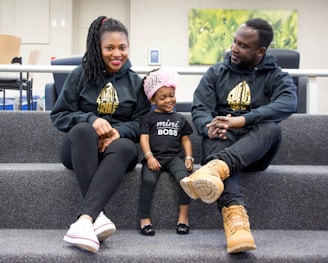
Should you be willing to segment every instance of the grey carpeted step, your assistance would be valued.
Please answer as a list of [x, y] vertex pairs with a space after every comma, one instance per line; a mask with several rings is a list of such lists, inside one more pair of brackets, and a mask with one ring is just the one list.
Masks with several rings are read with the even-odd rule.
[[175, 229], [165, 230], [158, 230], [154, 237], [146, 237], [141, 235], [135, 230], [121, 230], [101, 244], [99, 252], [94, 254], [77, 249], [70, 246], [62, 240], [65, 230], [28, 230], [22, 229], [16, 230], [0, 229], [0, 262], [9, 263], [29, 262], [34, 263], [66, 263], [77, 262], [81, 263], [88, 262], [124, 262], [143, 263], [154, 262], [158, 263], [197, 262], [215, 263], [222, 262], [279, 263], [293, 263], [297, 262], [310, 263], [328, 262], [328, 240], [326, 231], [310, 231], [254, 230], [253, 234], [257, 245], [257, 249], [246, 253], [226, 254], [226, 243], [223, 230], [191, 230], [189, 235], [182, 236], [175, 234]]
[[[328, 171], [327, 166], [273, 165], [263, 172], [243, 174], [241, 178], [241, 186], [247, 202], [252, 229], [260, 229], [328, 230], [327, 212], [328, 208], [328, 196], [326, 188], [328, 180]], [[27, 228], [50, 229], [65, 229], [75, 220], [81, 206], [81, 196], [73, 173], [59, 164], [0, 164], [0, 199], [2, 203], [0, 210], [0, 228]], [[107, 206], [107, 214], [117, 225], [118, 229], [135, 229], [137, 225], [139, 189], [141, 180], [140, 171], [141, 167], [139, 164], [136, 169], [125, 176], [121, 185]], [[176, 224], [178, 213], [178, 201], [177, 188], [173, 179], [163, 172], [155, 190], [151, 214], [153, 224], [158, 228], [163, 229], [170, 228]], [[192, 200], [190, 211], [190, 226], [195, 229], [216, 229], [222, 225], [221, 217], [215, 204], [206, 204], [198, 200]]]

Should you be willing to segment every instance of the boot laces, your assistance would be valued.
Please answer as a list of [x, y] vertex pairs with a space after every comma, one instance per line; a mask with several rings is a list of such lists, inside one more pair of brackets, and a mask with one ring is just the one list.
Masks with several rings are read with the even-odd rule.
[[225, 214], [224, 216], [226, 220], [225, 221], [231, 234], [235, 233], [238, 230], [243, 229], [249, 231], [250, 231], [249, 220], [248, 222], [248, 217], [245, 210], [239, 207], [233, 208], [231, 208], [231, 207], [227, 209]]
[[206, 165], [208, 169], [208, 173], [213, 176], [215, 176], [221, 179], [221, 180], [225, 180], [229, 175], [228, 172], [225, 171], [223, 167], [222, 168], [220, 164], [217, 160], [213, 160], [209, 162], [208, 161], [207, 165]]
[[214, 161], [209, 162], [206, 166], [208, 169], [208, 173], [213, 176], [220, 177], [220, 175], [218, 171], [217, 166]]

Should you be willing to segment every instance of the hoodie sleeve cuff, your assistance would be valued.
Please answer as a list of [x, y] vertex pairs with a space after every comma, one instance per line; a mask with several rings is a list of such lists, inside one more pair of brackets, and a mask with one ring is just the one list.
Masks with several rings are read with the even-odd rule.
[[95, 116], [90, 116], [88, 120], [89, 123], [91, 124], [95, 123], [93, 122], [99, 117]]

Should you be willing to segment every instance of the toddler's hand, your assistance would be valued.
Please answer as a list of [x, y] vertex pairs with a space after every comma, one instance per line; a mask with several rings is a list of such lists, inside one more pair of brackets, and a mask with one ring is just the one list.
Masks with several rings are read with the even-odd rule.
[[187, 159], [186, 161], [185, 159], [185, 165], [188, 172], [189, 172], [193, 170], [193, 164], [192, 160]]
[[155, 171], [159, 171], [161, 167], [160, 163], [158, 161], [154, 156], [149, 156], [151, 157], [147, 158], [147, 165], [150, 170]]

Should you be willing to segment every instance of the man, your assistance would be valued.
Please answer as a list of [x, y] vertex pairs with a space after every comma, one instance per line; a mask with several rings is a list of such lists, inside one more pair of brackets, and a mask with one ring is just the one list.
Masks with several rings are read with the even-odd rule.
[[281, 130], [278, 123], [296, 111], [297, 103], [297, 89], [288, 73], [282, 72], [275, 62], [275, 57], [265, 54], [273, 38], [273, 30], [267, 21], [259, 18], [249, 20], [237, 30], [231, 49], [231, 53], [226, 61], [214, 65], [205, 73], [194, 93], [192, 112], [193, 122], [198, 132], [202, 137], [202, 167], [194, 173], [180, 182], [184, 190], [193, 200], [198, 198], [207, 203], [217, 202], [222, 213], [228, 253], [235, 253], [255, 249], [256, 245], [251, 231], [243, 197], [240, 191], [239, 172], [266, 170], [279, 148], [281, 140]]

